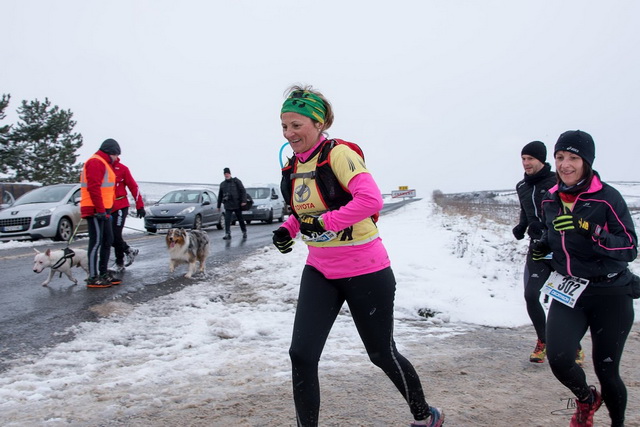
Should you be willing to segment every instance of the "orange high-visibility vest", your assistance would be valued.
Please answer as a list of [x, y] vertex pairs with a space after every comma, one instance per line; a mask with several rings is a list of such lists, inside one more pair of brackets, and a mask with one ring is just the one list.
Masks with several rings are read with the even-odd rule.
[[[115, 197], [115, 190], [116, 178], [115, 173], [108, 163], [101, 157], [95, 154], [88, 160], [95, 159], [100, 160], [105, 166], [105, 172], [101, 186], [102, 199], [105, 209], [110, 209], [113, 205]], [[93, 207], [94, 204], [91, 198], [87, 187], [86, 172], [86, 162], [81, 175], [81, 198], [80, 207]]]

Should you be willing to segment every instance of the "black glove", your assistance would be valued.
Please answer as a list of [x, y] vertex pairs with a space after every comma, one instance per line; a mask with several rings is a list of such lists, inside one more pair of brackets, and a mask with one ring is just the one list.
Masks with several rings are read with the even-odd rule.
[[528, 234], [530, 238], [534, 239], [538, 239], [542, 236], [543, 232], [543, 226], [541, 222], [539, 221], [532, 221], [528, 226], [527, 234]]
[[539, 261], [544, 259], [546, 255], [548, 255], [551, 251], [550, 247], [544, 242], [539, 240], [533, 240], [531, 245], [532, 255], [532, 259], [535, 261]]
[[553, 220], [554, 229], [557, 231], [574, 231], [581, 235], [588, 237], [594, 236], [599, 237], [602, 229], [600, 226], [590, 223], [582, 218], [579, 218], [571, 214], [563, 214], [565, 215], [560, 215]]
[[94, 216], [95, 216], [98, 221], [103, 222], [107, 220], [108, 216], [105, 212], [96, 212]]
[[317, 234], [321, 234], [325, 232], [324, 223], [321, 217], [319, 216], [301, 215], [299, 219], [300, 223], [300, 232], [304, 235], [311, 237]]
[[513, 228], [512, 232], [514, 236], [517, 240], [520, 240], [524, 238], [525, 234], [526, 226], [519, 224]]
[[139, 208], [141, 209], [137, 209], [136, 213], [136, 217], [139, 218], [144, 218], [146, 214], [146, 212], [144, 208]]
[[279, 227], [277, 230], [273, 231], [273, 243], [280, 252], [284, 254], [288, 253], [292, 251], [292, 247], [295, 242], [291, 237], [289, 231], [283, 227]]

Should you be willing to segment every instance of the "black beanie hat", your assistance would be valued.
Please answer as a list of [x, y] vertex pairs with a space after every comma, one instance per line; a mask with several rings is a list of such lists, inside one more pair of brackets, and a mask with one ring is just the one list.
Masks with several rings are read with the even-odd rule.
[[595, 146], [594, 141], [590, 134], [587, 133], [580, 130], [570, 130], [561, 134], [554, 148], [554, 154], [559, 151], [566, 151], [574, 153], [580, 156], [583, 160], [592, 165], [595, 158]]
[[524, 146], [521, 152], [521, 155], [529, 155], [539, 160], [540, 162], [545, 163], [546, 161], [547, 151], [546, 147], [544, 143], [540, 141], [532, 141]]
[[121, 154], [121, 150], [119, 145], [118, 142], [113, 139], [109, 138], [110, 139], [107, 139], [102, 143], [100, 147], [100, 151], [102, 151], [107, 154], [112, 155], [119, 155]]
[[225, 174], [229, 173], [227, 174], [231, 174], [230, 170], [227, 166], [225, 169], [224, 167], [223, 173]]

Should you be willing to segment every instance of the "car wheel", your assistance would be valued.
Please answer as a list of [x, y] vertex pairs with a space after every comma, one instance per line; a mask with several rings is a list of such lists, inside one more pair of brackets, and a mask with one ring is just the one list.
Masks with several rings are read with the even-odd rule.
[[252, 220], [245, 220], [246, 224], [251, 224]]
[[152, 233], [156, 233], [157, 231], [157, 229], [156, 228], [146, 227], [147, 232]]
[[281, 215], [278, 219], [279, 222], [283, 222], [284, 220], [285, 213], [285, 209], [283, 208], [281, 211]]
[[216, 228], [219, 230], [222, 230], [223, 229], [222, 218], [223, 217], [221, 217], [216, 224]]
[[56, 235], [53, 240], [60, 241], [69, 241], [71, 237], [73, 228], [73, 224], [71, 222], [68, 218], [61, 218], [58, 224], [57, 229]]
[[271, 210], [268, 217], [265, 221], [266, 224], [271, 224], [273, 221], [273, 211], [271, 208]]
[[202, 228], [202, 219], [200, 215], [196, 215], [193, 228], [196, 230], [201, 230]]

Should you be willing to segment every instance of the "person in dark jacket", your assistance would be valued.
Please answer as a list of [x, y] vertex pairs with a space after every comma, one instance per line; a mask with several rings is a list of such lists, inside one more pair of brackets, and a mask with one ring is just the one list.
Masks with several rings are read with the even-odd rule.
[[537, 342], [534, 350], [530, 356], [530, 361], [536, 363], [543, 363], [546, 353], [546, 313], [540, 301], [540, 291], [552, 271], [548, 259], [537, 262], [532, 261], [532, 242], [541, 238], [543, 229], [540, 210], [543, 197], [550, 188], [556, 184], [556, 174], [552, 172], [550, 164], [546, 162], [547, 152], [545, 144], [540, 141], [532, 141], [524, 146], [521, 152], [522, 164], [525, 172], [524, 179], [517, 183], [516, 188], [520, 204], [520, 211], [519, 222], [513, 229], [513, 235], [518, 240], [524, 239], [526, 232], [530, 238], [530, 242], [525, 264], [524, 275], [525, 300], [528, 314], [533, 324], [537, 337]]
[[[595, 143], [588, 133], [578, 130], [571, 130], [561, 134], [554, 148], [555, 164], [559, 183], [550, 189], [542, 203], [543, 219], [546, 228], [541, 239], [534, 244], [534, 260], [542, 259], [545, 254], [552, 252], [551, 266], [556, 271], [551, 276], [547, 285], [552, 302], [548, 313], [546, 339], [548, 360], [553, 373], [562, 384], [571, 390], [576, 397], [576, 409], [569, 426], [593, 426], [593, 416], [604, 400], [613, 426], [623, 426], [627, 400], [627, 391], [618, 371], [625, 342], [634, 321], [632, 282], [637, 278], [628, 270], [628, 264], [637, 258], [637, 238], [633, 221], [625, 201], [618, 191], [602, 181], [592, 167], [595, 156]], [[589, 328], [591, 332], [594, 370], [601, 386], [601, 392], [587, 382], [584, 370], [575, 363], [574, 355], [581, 339]]]
[[233, 215], [235, 214], [240, 226], [244, 238], [247, 239], [247, 232], [246, 225], [242, 213], [242, 207], [247, 204], [247, 196], [245, 188], [240, 179], [231, 176], [230, 168], [224, 168], [223, 172], [225, 180], [220, 184], [217, 205], [219, 211], [222, 203], [224, 203], [225, 227], [225, 235], [222, 239], [227, 240], [231, 239], [230, 227]]

